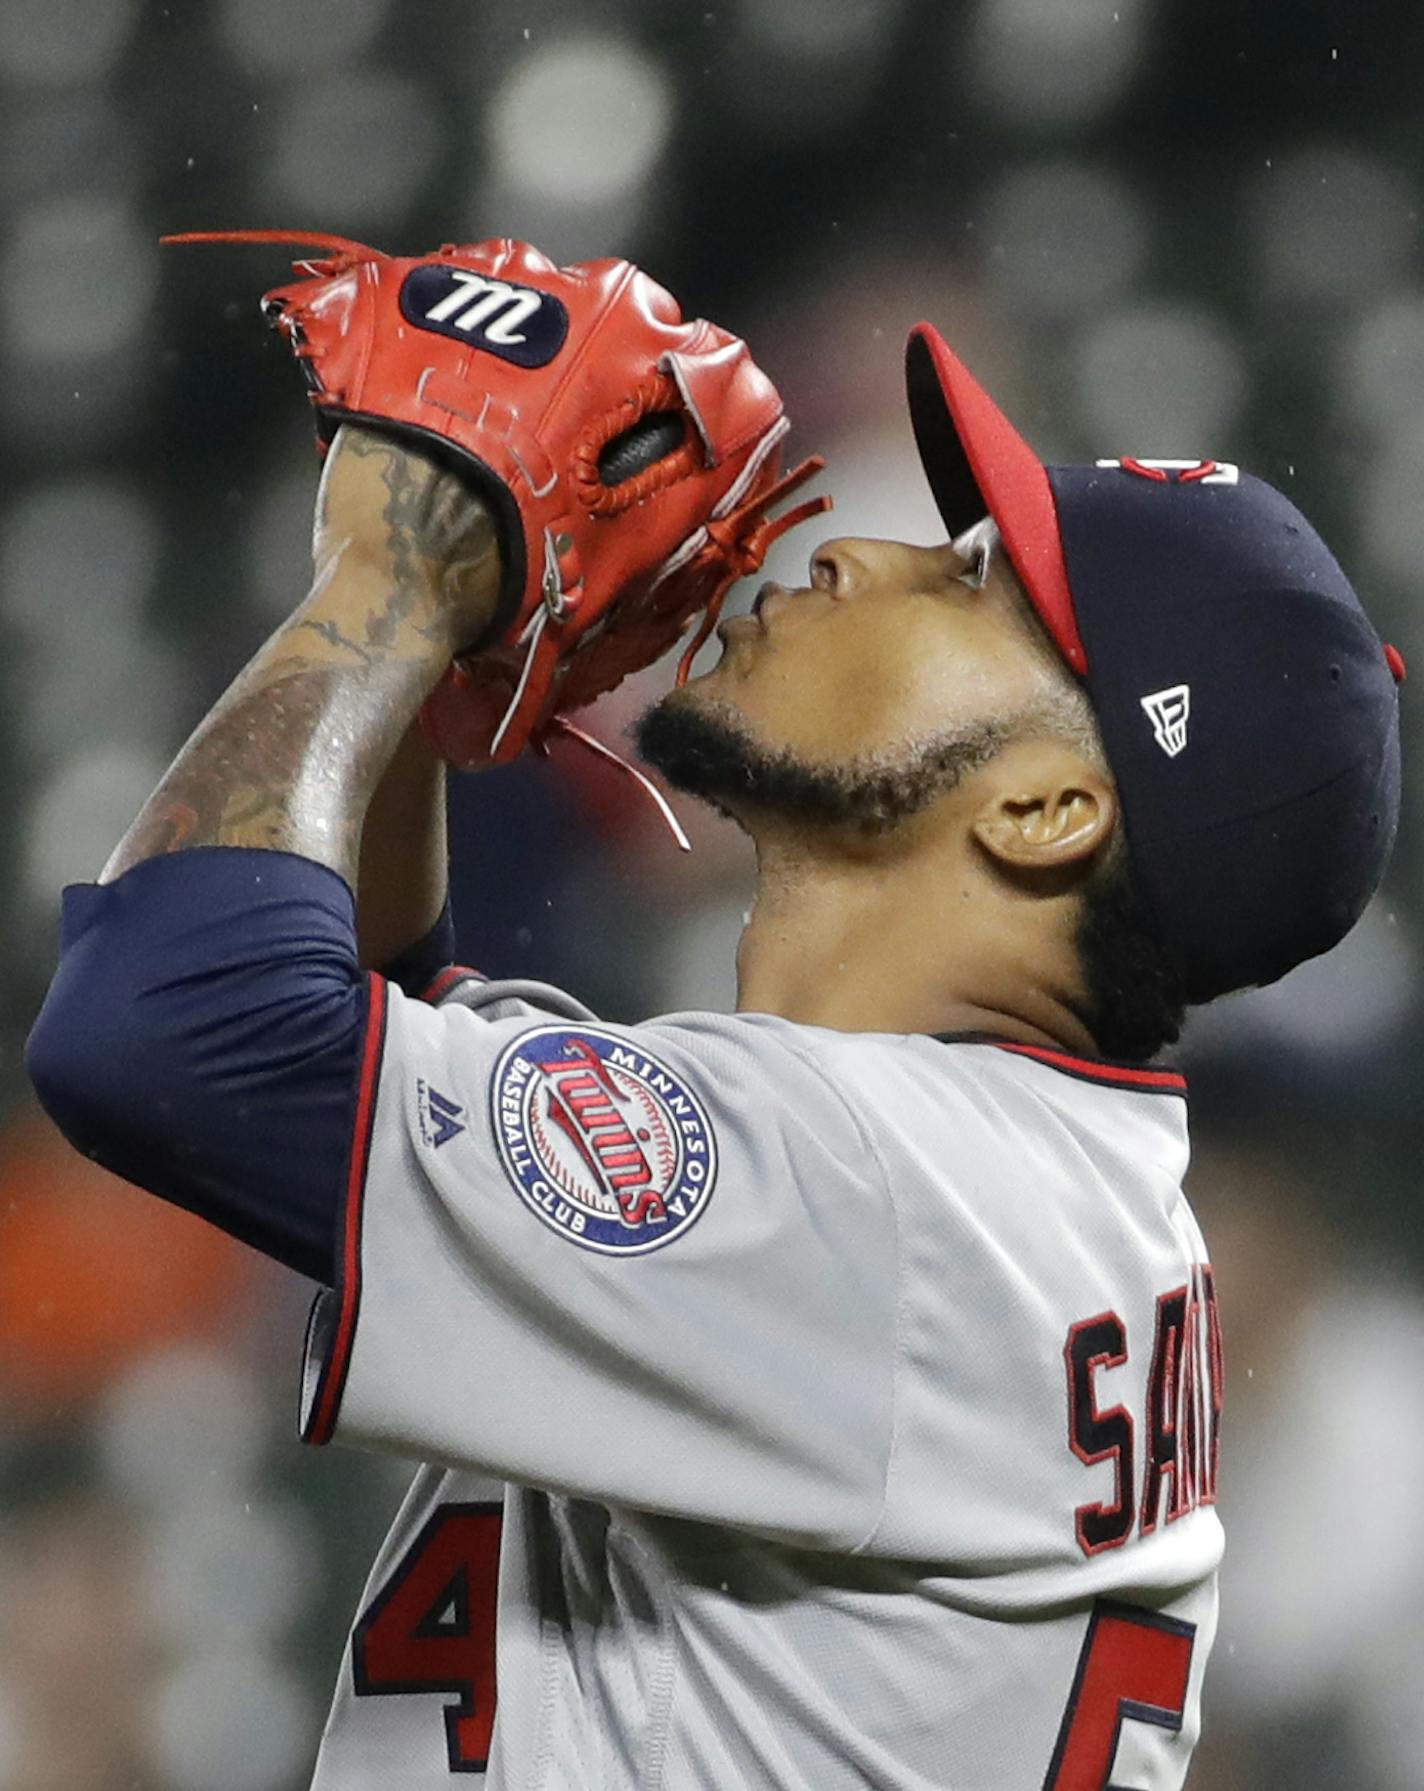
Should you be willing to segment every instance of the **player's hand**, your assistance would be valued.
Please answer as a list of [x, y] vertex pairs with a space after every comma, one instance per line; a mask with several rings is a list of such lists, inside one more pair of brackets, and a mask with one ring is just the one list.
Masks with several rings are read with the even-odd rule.
[[[499, 525], [500, 591], [493, 612], [460, 544], [460, 502], [433, 480], [422, 525], [454, 517], [423, 557], [445, 567], [446, 611], [467, 626], [452, 665], [422, 713], [428, 739], [449, 763], [463, 767], [508, 760], [567, 724], [565, 712], [593, 701], [687, 635], [684, 668], [710, 632], [729, 584], [757, 568], [775, 536], [828, 503], [816, 498], [774, 518], [770, 511], [821, 464], [813, 460], [779, 480], [781, 440], [788, 425], [778, 393], [738, 338], [702, 319], [685, 319], [674, 296], [633, 265], [611, 257], [561, 268], [529, 244], [502, 236], [413, 256], [392, 256], [338, 235], [260, 231], [186, 233], [169, 241], [283, 242], [302, 249], [296, 278], [265, 293], [262, 309], [301, 361], [323, 448], [342, 424], [391, 429], [409, 461], [438, 440], [486, 498]], [[385, 502], [357, 507], [363, 529], [374, 529]]]
[[447, 630], [450, 656], [479, 646], [490, 631], [499, 591], [500, 566], [495, 525], [488, 507], [463, 479], [409, 442], [348, 422], [339, 429], [328, 453], [316, 505], [312, 552], [319, 577], [338, 565], [374, 574], [403, 593], [414, 607], [429, 610], [433, 627]]

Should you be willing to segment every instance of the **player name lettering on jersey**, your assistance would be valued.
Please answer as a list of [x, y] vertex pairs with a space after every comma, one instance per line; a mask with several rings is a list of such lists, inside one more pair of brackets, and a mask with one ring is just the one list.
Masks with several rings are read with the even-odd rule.
[[1078, 1545], [1087, 1556], [1124, 1544], [1136, 1528], [1141, 1537], [1217, 1499], [1223, 1360], [1217, 1298], [1211, 1266], [1199, 1263], [1186, 1283], [1159, 1296], [1144, 1415], [1142, 1459], [1137, 1456], [1137, 1425], [1125, 1405], [1100, 1408], [1098, 1374], [1128, 1365], [1130, 1344], [1123, 1321], [1116, 1312], [1101, 1313], [1071, 1326], [1066, 1345], [1070, 1449], [1086, 1467], [1112, 1463], [1116, 1480], [1113, 1500], [1085, 1502], [1073, 1514]]

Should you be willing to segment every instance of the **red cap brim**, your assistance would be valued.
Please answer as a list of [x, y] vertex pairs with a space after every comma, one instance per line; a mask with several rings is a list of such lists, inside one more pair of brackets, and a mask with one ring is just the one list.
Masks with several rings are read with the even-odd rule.
[[1010, 558], [1048, 632], [1071, 668], [1081, 677], [1087, 673], [1087, 659], [1076, 620], [1052, 490], [1045, 469], [1026, 442], [930, 323], [920, 323], [911, 331], [906, 352], [907, 390], [912, 423], [921, 461], [946, 528], [953, 539], [988, 513], [995, 521]]

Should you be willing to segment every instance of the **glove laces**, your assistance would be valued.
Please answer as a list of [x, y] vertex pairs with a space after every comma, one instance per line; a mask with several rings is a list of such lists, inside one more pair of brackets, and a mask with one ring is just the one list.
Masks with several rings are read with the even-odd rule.
[[[832, 507], [832, 498], [822, 494], [803, 501], [777, 518], [765, 513], [824, 469], [824, 457], [811, 456], [760, 494], [706, 524], [698, 557], [715, 558], [722, 568], [697, 628], [680, 658], [674, 682], [677, 689], [686, 685], [694, 660], [716, 626], [729, 591], [736, 582], [760, 569], [771, 546], [790, 529]], [[691, 843], [664, 795], [643, 771], [599, 739], [556, 713], [530, 736], [529, 743], [541, 756], [547, 756], [549, 735], [556, 732], [576, 742], [628, 775], [654, 804], [681, 851], [691, 851]], [[547, 606], [540, 606], [526, 627], [527, 646], [520, 678], [493, 740], [491, 751], [497, 753], [524, 702], [550, 617]]]
[[574, 741], [631, 777], [645, 795], [652, 801], [680, 849], [688, 853], [692, 850], [691, 843], [667, 799], [647, 775], [638, 767], [591, 734], [559, 715], [554, 715], [544, 731], [530, 742], [541, 756], [548, 756], [548, 733], [556, 732]]
[[320, 262], [303, 259], [294, 264], [298, 269], [334, 273], [363, 261], [384, 261], [390, 259], [384, 252], [341, 236], [323, 232], [295, 232], [271, 229], [244, 229], [227, 231], [202, 231], [165, 234], [158, 240], [165, 245], [228, 243], [265, 243], [318, 248], [330, 252], [332, 260]]
[[[697, 626], [677, 665], [675, 688], [686, 685], [695, 658], [715, 629], [731, 585], [760, 569], [771, 546], [791, 528], [831, 508], [832, 500], [824, 494], [805, 500], [777, 518], [765, 513], [824, 469], [823, 457], [811, 456], [759, 495], [706, 522], [693, 559], [716, 567], [716, 580]], [[545, 600], [527, 621], [521, 643], [527, 648], [515, 690], [492, 740], [491, 755], [512, 757], [519, 751], [523, 718], [546, 693], [558, 663], [557, 570], [551, 590], [546, 580]], [[247, 229], [170, 233], [160, 239], [164, 244], [265, 243], [324, 250], [327, 259], [302, 258], [294, 266], [310, 274], [336, 274], [360, 263], [388, 261], [386, 253], [348, 238], [326, 232]], [[556, 713], [529, 733], [528, 742], [541, 756], [548, 756], [550, 735], [562, 735], [630, 776], [655, 807], [681, 850], [691, 851], [691, 843], [664, 795], [644, 772], [598, 738]]]
[[715, 628], [732, 584], [760, 569], [771, 546], [790, 529], [832, 507], [831, 497], [822, 494], [806, 500], [777, 518], [766, 517], [765, 511], [795, 491], [825, 468], [824, 457], [810, 456], [757, 497], [752, 498], [723, 517], [713, 519], [705, 526], [709, 542], [720, 554], [725, 571], [709, 599], [700, 623], [679, 662], [674, 686], [681, 689], [686, 683], [696, 656]]

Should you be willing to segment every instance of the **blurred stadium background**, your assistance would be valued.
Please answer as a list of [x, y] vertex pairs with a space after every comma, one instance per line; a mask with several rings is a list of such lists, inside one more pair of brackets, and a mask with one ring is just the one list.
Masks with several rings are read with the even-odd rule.
[[[1047, 456], [1214, 454], [1243, 462], [1295, 495], [1354, 574], [1383, 632], [1424, 668], [1424, 260], [1420, 247], [1424, 11], [1388, 0], [1298, 0], [1290, 8], [1181, 0], [303, 0], [0, 0], [0, 814], [10, 846], [0, 867], [0, 1791], [297, 1791], [305, 1777], [363, 1573], [405, 1476], [397, 1466], [301, 1451], [292, 1426], [305, 1287], [68, 1154], [34, 1110], [20, 1071], [20, 1046], [50, 973], [59, 886], [92, 876], [179, 742], [239, 664], [306, 588], [306, 528], [316, 475], [298, 382], [254, 304], [286, 271], [284, 250], [157, 248], [159, 231], [254, 224], [342, 230], [405, 251], [498, 233], [526, 235], [560, 259], [623, 252], [752, 343], [787, 395], [800, 447], [828, 453], [840, 531], [935, 536], [899, 395], [902, 335], [921, 314], [938, 321]], [[1277, 987], [1212, 1009], [1186, 1040], [1199, 1142], [1196, 1191], [1224, 1289], [1229, 1381], [1223, 1503], [1231, 1542], [1194, 1791], [1424, 1787], [1424, 1531], [1414, 1509], [1424, 1471], [1424, 1231], [1418, 1221], [1421, 833], [1409, 814], [1390, 883], [1351, 943]], [[748, 886], [746, 855], [730, 830], [699, 817], [687, 862], [616, 775], [574, 757], [461, 782], [454, 793], [456, 894], [466, 954], [489, 970], [558, 980], [615, 1017], [732, 1001], [731, 949]], [[595, 712], [612, 739], [666, 668]], [[810, 543], [792, 538], [771, 569], [791, 578]], [[1420, 729], [1405, 687], [1406, 751]]]

